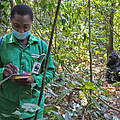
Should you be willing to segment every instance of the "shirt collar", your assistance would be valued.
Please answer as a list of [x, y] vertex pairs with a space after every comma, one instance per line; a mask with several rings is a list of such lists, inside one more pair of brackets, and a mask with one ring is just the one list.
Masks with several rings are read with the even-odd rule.
[[7, 43], [12, 43], [16, 42], [16, 38], [14, 37], [12, 33], [8, 35]]
[[29, 41], [29, 44], [36, 42], [38, 42], [38, 39], [32, 34], [30, 34], [30, 37], [28, 43]]

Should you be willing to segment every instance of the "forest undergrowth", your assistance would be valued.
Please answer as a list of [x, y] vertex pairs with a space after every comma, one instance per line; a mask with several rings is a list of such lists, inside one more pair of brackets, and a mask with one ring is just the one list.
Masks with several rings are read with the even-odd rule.
[[[108, 53], [108, 49], [111, 49], [110, 44], [111, 43], [114, 49], [119, 53], [120, 31], [120, 24], [119, 20], [120, 16], [120, 4], [119, 0], [111, 0], [107, 1], [103, 0], [91, 0], [90, 7], [88, 4], [88, 0], [62, 0], [58, 18], [53, 39], [52, 50], [53, 58], [56, 70], [56, 73], [53, 82], [47, 85], [45, 89], [46, 95], [44, 116], [45, 120], [120, 120], [120, 88], [117, 84], [113, 85], [108, 84], [105, 76], [106, 74], [106, 60]], [[19, 4], [23, 2], [29, 5], [33, 8], [34, 12], [34, 20], [32, 28], [32, 33], [41, 39], [49, 43], [51, 30], [53, 25], [53, 22], [55, 15], [57, 0], [12, 0], [14, 4]], [[12, 7], [10, 0], [2, 0], [0, 4], [1, 9], [0, 32], [0, 37], [7, 33], [11, 32], [11, 25], [9, 21], [9, 14]], [[90, 68], [89, 47], [91, 47], [92, 55], [92, 84], [90, 81]], [[91, 28], [91, 41], [89, 46], [89, 32], [90, 34], [89, 28]], [[113, 42], [110, 42], [111, 39]], [[91, 14], [89, 17], [89, 13]]]
[[[108, 84], [105, 76], [106, 72], [106, 62], [104, 61], [103, 60], [102, 56], [95, 56], [93, 60], [92, 68], [93, 70], [93, 83], [88, 82], [89, 78], [89, 65], [86, 67], [82, 67], [85, 69], [82, 69], [78, 72], [71, 73], [71, 69], [67, 68], [67, 66], [62, 65], [62, 67], [57, 68], [56, 76], [54, 81], [46, 87], [46, 92], [45, 111], [44, 113], [45, 119], [66, 120], [119, 120], [120, 118], [120, 87], [117, 85], [112, 85]], [[86, 64], [86, 61], [82, 61], [85, 62]]]

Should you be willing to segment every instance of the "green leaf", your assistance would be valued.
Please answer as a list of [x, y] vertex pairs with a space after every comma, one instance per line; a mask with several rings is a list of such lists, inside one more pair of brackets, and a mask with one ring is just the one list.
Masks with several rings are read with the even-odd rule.
[[22, 109], [26, 112], [34, 112], [40, 109], [40, 107], [38, 105], [29, 103], [25, 103], [22, 105]]
[[54, 116], [55, 114], [58, 119], [59, 120], [65, 120], [59, 113], [55, 111], [50, 111], [54, 114]]

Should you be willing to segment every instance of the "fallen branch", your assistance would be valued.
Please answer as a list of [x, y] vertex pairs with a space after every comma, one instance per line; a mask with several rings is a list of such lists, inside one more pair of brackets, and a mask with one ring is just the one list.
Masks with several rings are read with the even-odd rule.
[[93, 93], [95, 96], [96, 97], [99, 99], [110, 108], [116, 111], [120, 112], [120, 109], [118, 109], [110, 105], [105, 101], [98, 96], [94, 93]]

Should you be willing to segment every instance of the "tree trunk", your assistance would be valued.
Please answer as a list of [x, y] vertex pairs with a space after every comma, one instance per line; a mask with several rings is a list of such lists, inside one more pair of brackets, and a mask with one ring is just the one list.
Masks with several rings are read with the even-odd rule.
[[[109, 38], [108, 47], [107, 52], [107, 56], [108, 58], [109, 54], [113, 52], [113, 21], [114, 15], [114, 11], [113, 9], [110, 15], [110, 20], [109, 21], [110, 25], [110, 29], [109, 33], [110, 31]], [[111, 6], [114, 7], [115, 3], [112, 3]]]
[[11, 5], [11, 9], [12, 8], [16, 5], [16, 1], [14, 0], [9, 0]]

